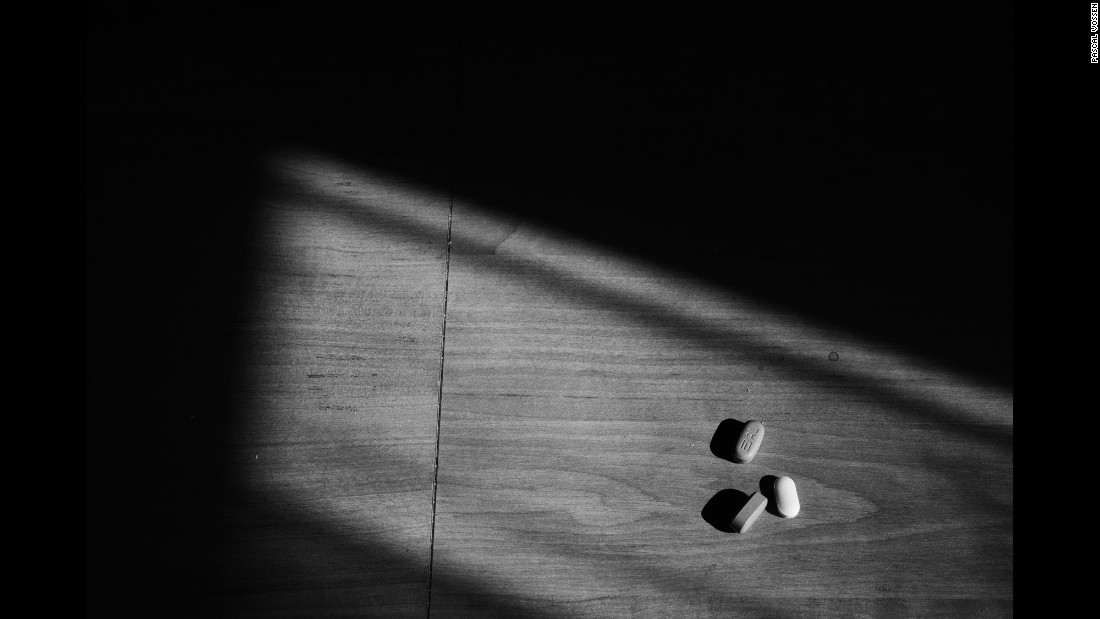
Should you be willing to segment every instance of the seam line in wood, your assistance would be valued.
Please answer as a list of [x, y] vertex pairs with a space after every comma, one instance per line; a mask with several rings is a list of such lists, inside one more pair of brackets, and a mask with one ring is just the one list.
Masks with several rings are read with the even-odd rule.
[[434, 552], [434, 545], [441, 438], [442, 404], [448, 303], [449, 299], [449, 276], [451, 256], [452, 234], [458, 143], [458, 123], [461, 65], [461, 53], [457, 54], [454, 109], [452, 120], [452, 155], [448, 220], [447, 245], [445, 265], [444, 287], [440, 350], [440, 368], [438, 382], [436, 443], [432, 493], [431, 524], [429, 538], [429, 555], [427, 581], [426, 616], [430, 619]]

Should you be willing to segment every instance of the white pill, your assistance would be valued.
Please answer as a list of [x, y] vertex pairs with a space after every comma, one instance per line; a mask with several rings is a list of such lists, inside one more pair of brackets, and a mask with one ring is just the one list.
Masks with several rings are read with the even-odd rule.
[[767, 499], [760, 493], [756, 491], [749, 499], [739, 512], [735, 515], [731, 521], [731, 528], [738, 533], [745, 533], [765, 510], [767, 503]]
[[776, 503], [776, 510], [785, 518], [792, 518], [796, 516], [800, 509], [800, 504], [795, 484], [790, 477], [780, 476], [774, 483], [774, 495]]
[[739, 435], [735, 444], [733, 457], [736, 461], [742, 463], [750, 462], [755, 456], [759, 448], [764, 435], [764, 427], [761, 422], [754, 420], [750, 420], [745, 423]]

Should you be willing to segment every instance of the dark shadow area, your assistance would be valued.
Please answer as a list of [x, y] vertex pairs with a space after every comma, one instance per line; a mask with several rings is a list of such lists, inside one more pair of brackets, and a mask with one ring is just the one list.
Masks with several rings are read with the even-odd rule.
[[769, 474], [762, 477], [759, 483], [759, 492], [768, 500], [765, 508], [768, 513], [778, 517], [782, 517], [776, 507], [776, 500], [774, 488], [774, 484], [778, 477]]
[[[870, 339], [893, 345], [989, 384], [1012, 385], [1012, 305], [1011, 96], [1009, 64], [988, 63], [988, 50], [1007, 47], [1006, 10], [953, 9], [949, 17], [930, 8], [845, 12], [828, 6], [829, 15], [800, 15], [820, 26], [796, 33], [788, 27], [791, 15], [753, 15], [723, 23], [623, 24], [616, 28], [541, 23], [510, 32], [471, 25], [456, 44], [457, 107], [455, 192], [507, 217], [532, 221], [668, 265]], [[304, 142], [366, 165], [401, 168], [388, 144], [382, 151], [360, 140], [342, 147], [320, 132], [301, 136]]]
[[[701, 19], [637, 26], [630, 20], [534, 20], [509, 31], [475, 15], [339, 9], [296, 2], [171, 3], [87, 2], [86, 417], [87, 600], [90, 616], [218, 616], [232, 612], [230, 581], [218, 581], [237, 525], [225, 514], [240, 499], [224, 449], [234, 432], [248, 294], [254, 199], [266, 180], [255, 167], [266, 147], [294, 142], [422, 179], [425, 186], [459, 192], [511, 217], [526, 218], [671, 266], [936, 361], [1001, 387], [1012, 385], [1011, 61], [989, 51], [1010, 49], [1009, 13], [1003, 6], [955, 8], [950, 14], [912, 7], [849, 12], [826, 6], [833, 19], [780, 12], [765, 19], [741, 13], [734, 21]], [[282, 517], [271, 525], [289, 538], [329, 540], [304, 552], [353, 571], [363, 557], [385, 557], [399, 574], [418, 568], [380, 545], [350, 538], [313, 517]], [[708, 501], [702, 517], [721, 531], [748, 496], [730, 489]], [[531, 616], [532, 609], [506, 609], [484, 582], [462, 581], [456, 592], [495, 612]], [[923, 402], [896, 402], [871, 383], [857, 385], [897, 406], [935, 418], [943, 412]], [[1011, 448], [1011, 436], [979, 435]], [[255, 575], [266, 568], [245, 550]], [[796, 366], [789, 371], [810, 376], [818, 369]]]
[[[423, 560], [427, 547], [408, 549], [378, 543], [290, 501], [262, 495], [226, 484], [227, 495], [234, 497], [200, 519], [177, 523], [171, 530], [151, 531], [166, 515], [147, 512], [134, 505], [133, 521], [144, 521], [147, 529], [131, 533], [147, 535], [151, 545], [170, 544], [156, 551], [162, 562], [143, 564], [155, 571], [146, 577], [148, 582], [133, 582], [118, 591], [121, 595], [102, 595], [103, 588], [89, 593], [88, 615], [109, 617], [338, 616], [406, 616], [423, 614], [427, 590]], [[486, 584], [459, 574], [451, 574], [443, 591], [451, 601], [470, 606], [495, 617], [551, 617], [553, 613], [517, 603], [514, 598], [486, 588]], [[172, 574], [162, 572], [182, 543], [199, 543]], [[213, 551], [205, 562], [197, 565], [193, 555], [200, 551]], [[401, 590], [404, 596], [387, 596], [389, 588]], [[410, 587], [423, 589], [415, 596], [407, 595]], [[375, 575], [377, 580], [363, 581], [363, 574]], [[215, 540], [203, 539], [213, 533]]]
[[[89, 616], [224, 616], [236, 613], [231, 599], [211, 594], [212, 580], [227, 560], [252, 560], [252, 576], [260, 582], [266, 570], [260, 551], [236, 547], [242, 533], [225, 514], [240, 497], [227, 482], [235, 475], [227, 448], [236, 436], [248, 330], [249, 291], [254, 285], [255, 200], [264, 190], [256, 169], [267, 146], [293, 135], [322, 135], [313, 126], [345, 131], [345, 145], [360, 139], [385, 152], [392, 145], [391, 164], [433, 178], [450, 165], [449, 104], [437, 104], [431, 96], [451, 100], [448, 57], [423, 46], [429, 21], [405, 22], [399, 29], [379, 10], [367, 22], [294, 2], [177, 4], [124, 2], [88, 2], [86, 73], [86, 602]], [[349, 553], [384, 556], [383, 549], [369, 545], [342, 552], [322, 548], [320, 561], [345, 562]], [[426, 568], [394, 562], [395, 573]]]
[[[308, 10], [299, 2], [229, 11], [202, 5], [190, 12], [132, 16], [121, 24], [102, 18], [94, 52], [96, 91], [91, 102], [97, 109], [120, 109], [119, 96], [188, 114], [246, 119], [266, 142], [296, 141], [358, 162], [423, 177], [425, 184], [449, 193], [453, 144], [456, 192], [511, 217], [529, 219], [666, 264], [844, 329], [903, 348], [986, 382], [1009, 387], [1012, 374], [1011, 13], [1000, 6], [820, 8], [805, 14], [757, 9], [730, 20], [546, 16], [504, 29], [484, 15]], [[432, 151], [449, 154], [439, 165], [422, 155]], [[791, 19], [816, 27], [792, 29]]]
[[718, 425], [710, 443], [710, 450], [716, 456], [735, 464], [742, 464], [734, 459], [733, 455], [737, 441], [741, 431], [744, 427], [746, 422], [739, 421], [735, 419], [725, 419]]
[[701, 511], [702, 518], [709, 524], [717, 530], [728, 533], [735, 532], [731, 525], [733, 518], [749, 499], [749, 495], [741, 491], [732, 489], [724, 489], [715, 494], [705, 505]]
[[217, 562], [226, 532], [213, 521], [228, 495], [222, 481], [229, 473], [221, 451], [233, 429], [243, 341], [240, 319], [249, 285], [249, 256], [241, 250], [253, 233], [250, 213], [244, 207], [255, 175], [247, 141], [236, 145], [234, 128], [205, 121], [154, 125], [100, 121], [88, 124], [88, 151], [86, 279], [86, 443], [87, 577], [89, 613], [112, 608], [128, 596], [167, 595], [160, 603], [123, 616], [163, 615], [171, 592], [178, 596]]

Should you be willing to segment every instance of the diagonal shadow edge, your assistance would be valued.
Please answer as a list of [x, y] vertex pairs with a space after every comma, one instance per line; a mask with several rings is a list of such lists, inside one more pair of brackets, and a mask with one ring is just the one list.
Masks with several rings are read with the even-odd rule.
[[[312, 199], [308, 208], [326, 207], [347, 217], [357, 225], [377, 228], [376, 224], [385, 223], [383, 227], [420, 240], [429, 241], [435, 238], [430, 225], [413, 223], [406, 218], [398, 218], [375, 212], [368, 207], [365, 211], [363, 201], [325, 195], [320, 203], [315, 200], [316, 196], [312, 191], [297, 195], [309, 195]], [[539, 269], [535, 274], [536, 279], [548, 284], [580, 287], [594, 298], [608, 299], [617, 307], [637, 309], [640, 302], [591, 285], [587, 282], [561, 273], [551, 273]], [[988, 497], [974, 496], [973, 506], [994, 516], [1003, 515], [1003, 507]], [[690, 324], [681, 317], [670, 316], [665, 313], [653, 318], [656, 322], [690, 327], [697, 330], [698, 326]], [[936, 410], [934, 405], [910, 398], [906, 408], [918, 407], [916, 412], [928, 412]], [[665, 581], [667, 577], [652, 573], [651, 582], [660, 583]], [[891, 401], [896, 408], [897, 403], [888, 392], [878, 396]], [[992, 433], [989, 437], [996, 443], [1000, 435]], [[766, 362], [768, 358], [760, 357], [757, 361]], [[647, 316], [654, 316], [654, 312], [642, 313]], [[668, 590], [669, 594], [678, 594], [676, 590]], [[955, 425], [949, 424], [949, 428], [956, 429]], [[728, 341], [728, 335], [722, 335]]]
[[[1012, 430], [1008, 428], [973, 422], [964, 406], [932, 402], [927, 399], [884, 384], [872, 378], [857, 376], [850, 372], [829, 368], [822, 363], [804, 359], [794, 359], [777, 366], [772, 358], [761, 352], [771, 342], [757, 341], [754, 334], [731, 329], [721, 330], [687, 320], [683, 316], [607, 288], [598, 286], [578, 276], [558, 270], [551, 270], [541, 265], [534, 265], [526, 274], [541, 284], [581, 290], [587, 298], [597, 299], [616, 308], [628, 309], [655, 328], [672, 328], [706, 333], [702, 346], [721, 352], [726, 350], [725, 344], [732, 338], [741, 343], [755, 343], [755, 346], [742, 346], [741, 352], [755, 363], [768, 366], [796, 380], [806, 380], [806, 376], [821, 374], [838, 377], [852, 388], [866, 394], [879, 404], [933, 420], [950, 430], [1006, 451], [1012, 451]], [[435, 239], [430, 226], [405, 219], [400, 220], [373, 213], [370, 206], [357, 199], [329, 195], [324, 198], [341, 213], [358, 226], [370, 226], [384, 220], [388, 229], [399, 231], [407, 237], [424, 241]], [[477, 247], [479, 241], [456, 231], [451, 238]]]

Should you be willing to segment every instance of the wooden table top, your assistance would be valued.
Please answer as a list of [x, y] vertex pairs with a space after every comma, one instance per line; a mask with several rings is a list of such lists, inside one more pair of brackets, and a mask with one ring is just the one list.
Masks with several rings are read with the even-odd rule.
[[[463, 47], [374, 45], [296, 94], [242, 121], [238, 111], [276, 91], [219, 82], [232, 113], [210, 115], [208, 82], [179, 77], [176, 97], [103, 67], [131, 66], [106, 50], [92, 56], [88, 170], [88, 610], [96, 616], [1006, 617], [1013, 606], [1013, 442], [1010, 159], [999, 141], [1006, 117], [975, 112], [1002, 94], [991, 77], [955, 99], [934, 88], [959, 85], [936, 71], [944, 61], [901, 53], [905, 79], [817, 62], [795, 66], [743, 60], [738, 45], [682, 36], [657, 44], [626, 38], [558, 39], [548, 34], [527, 47], [503, 39]], [[731, 514], [780, 475], [794, 479], [802, 507], [796, 518], [783, 518], [770, 506], [748, 532], [728, 530]], [[728, 454], [738, 425], [761, 420], [766, 434], [754, 461], [736, 464]], [[337, 78], [364, 61], [374, 86], [341, 87]]]

